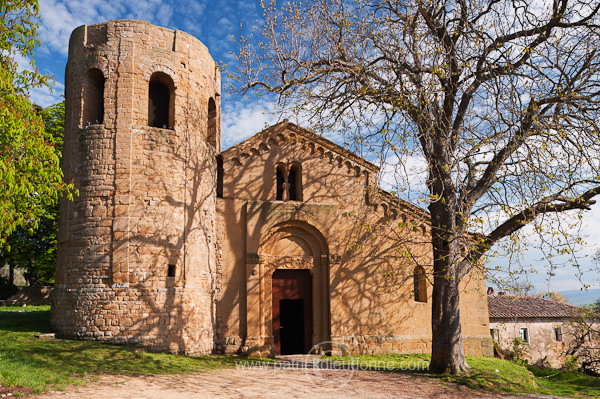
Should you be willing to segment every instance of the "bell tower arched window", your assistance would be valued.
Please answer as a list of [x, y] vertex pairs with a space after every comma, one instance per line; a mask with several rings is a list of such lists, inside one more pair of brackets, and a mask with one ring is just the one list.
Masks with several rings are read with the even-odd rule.
[[288, 177], [288, 181], [289, 187], [288, 185], [289, 195], [289, 200], [297, 200], [296, 185], [296, 172], [293, 168], [289, 170]]
[[301, 165], [298, 163], [293, 163], [290, 168], [288, 177], [289, 189], [289, 199], [293, 201], [302, 201], [302, 180]]
[[148, 125], [152, 127], [167, 128], [173, 129], [174, 123], [174, 84], [172, 79], [166, 74], [162, 72], [155, 72], [150, 79], [149, 86], [148, 109]]
[[414, 300], [417, 302], [427, 302], [427, 283], [426, 278], [425, 271], [422, 266], [418, 266], [414, 268], [413, 275], [413, 280]]
[[94, 68], [87, 71], [83, 87], [83, 121], [84, 125], [97, 124], [104, 124], [104, 93], [105, 79], [103, 74], [98, 68]]

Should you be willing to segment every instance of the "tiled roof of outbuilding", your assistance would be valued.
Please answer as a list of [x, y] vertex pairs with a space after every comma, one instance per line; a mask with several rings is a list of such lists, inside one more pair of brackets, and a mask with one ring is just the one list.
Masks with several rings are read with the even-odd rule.
[[488, 295], [488, 300], [489, 314], [490, 318], [566, 318], [571, 317], [578, 307], [555, 301], [538, 297], [500, 295], [496, 296], [492, 295]]

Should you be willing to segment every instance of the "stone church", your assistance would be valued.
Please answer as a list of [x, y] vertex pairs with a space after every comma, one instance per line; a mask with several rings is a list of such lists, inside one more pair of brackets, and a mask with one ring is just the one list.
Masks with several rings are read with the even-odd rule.
[[[73, 202], [62, 202], [58, 263], [52, 313], [53, 326], [61, 337], [143, 345], [152, 350], [192, 354], [213, 353], [243, 353], [255, 356], [307, 353], [315, 346], [341, 345], [353, 354], [428, 353], [431, 347], [431, 251], [429, 214], [377, 188], [378, 167], [336, 144], [287, 121], [279, 123], [226, 150], [220, 150], [220, 71], [205, 46], [192, 36], [139, 21], [119, 20], [77, 28], [71, 36], [66, 74], [66, 112], [63, 166], [66, 181], [73, 181], [80, 192]], [[462, 329], [467, 355], [492, 355], [484, 278], [473, 275], [465, 280], [462, 301]]]

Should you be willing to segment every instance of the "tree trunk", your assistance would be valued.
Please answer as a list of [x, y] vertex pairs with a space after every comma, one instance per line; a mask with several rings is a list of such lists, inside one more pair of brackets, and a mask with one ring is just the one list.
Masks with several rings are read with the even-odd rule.
[[[459, 265], [461, 242], [456, 223], [456, 201], [452, 193], [445, 193], [440, 197], [444, 200], [432, 202], [429, 206], [432, 222], [432, 235], [434, 280], [432, 298], [432, 356], [429, 370], [435, 373], [446, 373], [459, 374], [469, 369], [464, 356], [464, 351], [462, 338], [459, 300], [460, 296], [459, 284], [461, 279]], [[439, 186], [449, 187], [448, 183]]]
[[[431, 363], [429, 367], [430, 371], [434, 373], [447, 373], [458, 374], [467, 371], [469, 367], [465, 361], [461, 327], [459, 300], [459, 282], [456, 276], [444, 272], [449, 269], [445, 268], [435, 274], [434, 281], [432, 305], [432, 352]], [[434, 262], [434, 270], [439, 269], [435, 264], [440, 262]]]

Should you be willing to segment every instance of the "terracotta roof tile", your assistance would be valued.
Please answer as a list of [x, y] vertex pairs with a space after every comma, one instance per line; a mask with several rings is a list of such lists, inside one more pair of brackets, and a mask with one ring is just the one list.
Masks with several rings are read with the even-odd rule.
[[507, 318], [511, 317], [530, 318], [558, 318], [571, 317], [573, 313], [578, 307], [555, 301], [538, 297], [518, 296], [500, 295], [496, 296], [492, 295], [488, 295], [488, 300], [489, 314], [490, 318]]

